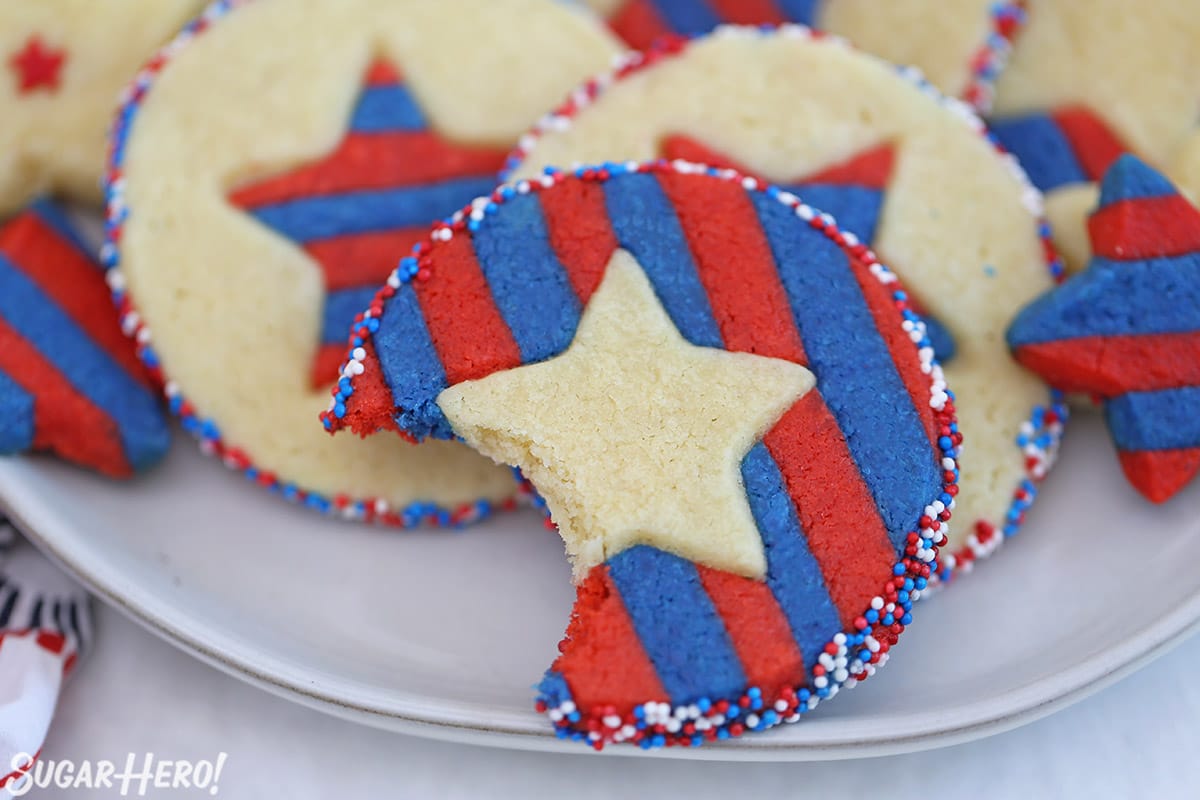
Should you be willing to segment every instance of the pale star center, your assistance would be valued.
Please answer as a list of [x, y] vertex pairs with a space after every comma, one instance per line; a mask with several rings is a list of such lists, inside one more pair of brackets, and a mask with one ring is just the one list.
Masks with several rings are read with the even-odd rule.
[[500, 462], [520, 467], [546, 500], [580, 579], [592, 567], [631, 546], [643, 543], [711, 567], [761, 579], [767, 570], [763, 544], [748, 503], [739, 467], [747, 452], [798, 399], [816, 386], [811, 371], [791, 361], [694, 345], [685, 340], [664, 309], [640, 264], [626, 250], [615, 251], [603, 280], [584, 311], [573, 342], [566, 351], [546, 361], [508, 370], [446, 389], [437, 400], [454, 429], [467, 443]]

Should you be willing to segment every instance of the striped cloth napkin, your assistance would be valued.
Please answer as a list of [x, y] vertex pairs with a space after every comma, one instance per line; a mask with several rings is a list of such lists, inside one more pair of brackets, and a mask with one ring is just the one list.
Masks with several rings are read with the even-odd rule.
[[[94, 636], [90, 596], [19, 536], [9, 522], [0, 515], [0, 788], [20, 779], [39, 754], [52, 719], [63, 683], [86, 651]], [[26, 760], [17, 758], [24, 753], [31, 757]]]

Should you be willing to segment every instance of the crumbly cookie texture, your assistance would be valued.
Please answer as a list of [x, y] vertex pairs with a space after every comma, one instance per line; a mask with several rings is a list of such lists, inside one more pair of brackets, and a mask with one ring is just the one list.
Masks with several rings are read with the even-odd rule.
[[[329, 438], [315, 421], [329, 394], [311, 383], [327, 293], [319, 264], [305, 249], [230, 200], [237, 189], [328, 157], [343, 139], [371, 63], [382, 56], [404, 74], [406, 86], [437, 133], [460, 143], [502, 147], [583, 76], [606, 65], [617, 48], [605, 30], [585, 15], [548, 0], [421, 2], [258, 0], [226, 12], [172, 54], [136, 107], [117, 154], [120, 182], [112, 187], [111, 205], [126, 217], [116, 253], [118, 285], [137, 313], [126, 321], [144, 336], [182, 408], [211, 423], [200, 435], [237, 454], [236, 464], [289, 486], [327, 497], [375, 498], [393, 510], [418, 501], [445, 506], [512, 495], [512, 477], [457, 443], [437, 442], [415, 448], [394, 439]], [[455, 209], [441, 208], [422, 224]]]
[[[683, 339], [660, 305], [643, 271], [627, 250], [617, 250], [606, 267], [604, 278], [583, 314], [572, 345], [558, 358], [459, 384], [442, 391], [437, 402], [457, 432], [469, 444], [500, 463], [519, 465], [547, 502], [579, 579], [608, 558], [635, 544], [651, 544], [709, 566], [762, 580], [767, 563], [737, 466], [745, 454], [796, 400], [816, 385], [811, 371], [789, 361], [695, 346]], [[610, 389], [598, 395], [593, 386], [598, 375]]]
[[31, 198], [48, 191], [99, 205], [105, 152], [105, 137], [119, 92], [146, 59], [204, 5], [203, 0], [123, 0], [119, 2], [95, 2], [91, 0], [41, 0], [37, 2], [11, 2], [0, 5], [0, 106], [5, 112], [0, 131], [0, 217], [6, 216]]
[[[845, 178], [844, 166], [890, 149], [891, 161], [881, 200], [858, 184], [835, 196], [845, 206], [846, 223], [904, 278], [918, 303], [953, 335], [958, 351], [944, 369], [962, 404], [961, 419], [971, 439], [962, 456], [963, 483], [948, 551], [984, 554], [1017, 525], [1055, 446], [1059, 419], [1037, 411], [1054, 403], [1046, 385], [1011, 359], [1003, 335], [1013, 313], [1053, 284], [1036, 215], [1037, 194], [989, 143], [963, 108], [901, 77], [892, 66], [827, 38], [813, 38], [797, 27], [771, 33], [729, 27], [626, 72], [587, 101], [556, 114], [527, 139], [513, 161], [516, 178], [536, 176], [544, 166], [659, 157], [678, 135], [700, 142], [766, 180], [789, 183], [809, 175], [816, 187], [789, 187], [812, 203], [829, 208], [830, 188]], [[873, 237], [848, 220], [872, 202], [880, 203]], [[835, 75], [837, 80], [797, 79], [797, 76]]]
[[[1015, 42], [1009, 65], [997, 81], [993, 115], [998, 119], [1079, 107], [1093, 114], [1124, 147], [1183, 182], [1183, 188], [1194, 194], [1200, 184], [1188, 182], [1186, 172], [1173, 170], [1174, 155], [1196, 128], [1196, 104], [1200, 94], [1200, 4], [1163, 0], [1129, 3], [1122, 0], [1039, 0], [1030, 4], [1027, 20]], [[1053, 226], [1055, 241], [1072, 271], [1084, 268], [1090, 254], [1085, 220], [1099, 198], [1096, 187], [1097, 173], [1082, 181], [1046, 190], [1046, 212]]]

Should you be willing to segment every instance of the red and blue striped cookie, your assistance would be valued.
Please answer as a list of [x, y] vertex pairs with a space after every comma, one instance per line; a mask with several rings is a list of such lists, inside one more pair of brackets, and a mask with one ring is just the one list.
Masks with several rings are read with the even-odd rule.
[[550, 104], [588, 72], [609, 63], [618, 46], [592, 16], [551, 0], [449, 0], [445, 2], [349, 0], [224, 0], [213, 5], [134, 79], [114, 127], [108, 185], [109, 241], [105, 256], [116, 301], [145, 358], [161, 370], [171, 408], [204, 448], [266, 489], [325, 514], [398, 526], [467, 523], [514, 499], [513, 476], [455, 442], [435, 442], [415, 447], [390, 439], [331, 439], [315, 422], [339, 373], [349, 327], [420, 231], [495, 184], [505, 148]]
[[578, 599], [560, 653], [540, 685], [538, 702], [562, 735], [591, 743], [696, 744], [796, 720], [822, 700], [872, 673], [911, 619], [910, 611], [931, 575], [957, 490], [958, 429], [951, 398], [920, 323], [895, 277], [854, 236], [792, 195], [730, 170], [663, 161], [554, 172], [503, 186], [451, 218], [403, 260], [354, 332], [351, 380], [338, 388], [325, 419], [328, 427], [369, 433], [392, 424], [412, 437], [460, 438], [500, 462], [520, 467], [544, 498], [574, 565]]
[[722, 24], [749, 25], [774, 25], [796, 23], [843, 35], [864, 49], [899, 64], [910, 64], [920, 68], [934, 85], [980, 109], [990, 105], [994, 81], [1004, 66], [1012, 40], [1024, 20], [1026, 0], [961, 0], [949, 6], [939, 0], [920, 0], [901, 3], [879, 3], [874, 0], [586, 0], [591, 7], [606, 18], [612, 30], [634, 49], [645, 49], [668, 35], [696, 36], [706, 34]]
[[1003, 336], [1015, 312], [1054, 284], [1060, 266], [1039, 216], [1040, 197], [1013, 162], [986, 139], [984, 125], [959, 102], [947, 99], [908, 72], [804, 27], [787, 25], [774, 29], [726, 26], [711, 35], [628, 56], [613, 71], [590, 80], [521, 140], [509, 166], [511, 175], [529, 178], [546, 166], [669, 157], [733, 167], [772, 183], [829, 212], [901, 274], [960, 401], [959, 415], [973, 439], [961, 462], [965, 476], [956, 525], [942, 561], [944, 577], [969, 568], [1019, 530], [1056, 453], [1065, 411], [1050, 388], [1012, 359]]
[[121, 332], [103, 273], [62, 212], [48, 201], [40, 200], [0, 227], [0, 454], [44, 451], [113, 477], [126, 477], [159, 461], [169, 448], [170, 434], [155, 386], [135, 356], [134, 344]]
[[[1087, 215], [1097, 202], [1097, 183], [1119, 153], [1131, 151], [1158, 169], [1169, 167], [1181, 142], [1196, 126], [1196, 107], [1200, 97], [1200, 4], [1161, 0], [1130, 3], [1123, 0], [1039, 0], [1029, 6], [1027, 23], [1015, 40], [1010, 65], [998, 80], [991, 127], [1001, 145], [1018, 156], [1035, 185], [1046, 194], [1046, 208], [1057, 244], [1072, 271], [1084, 268], [1089, 258]], [[1200, 191], [1200, 184], [1185, 188]]]
[[1018, 360], [1064, 390], [1089, 393], [1104, 399], [1106, 420], [1128, 480], [1149, 500], [1164, 503], [1200, 471], [1200, 213], [1164, 177], [1130, 154], [1121, 156], [1102, 179], [1099, 207], [1088, 220], [1093, 256], [1087, 269], [1024, 309], [1011, 326], [1007, 338]]

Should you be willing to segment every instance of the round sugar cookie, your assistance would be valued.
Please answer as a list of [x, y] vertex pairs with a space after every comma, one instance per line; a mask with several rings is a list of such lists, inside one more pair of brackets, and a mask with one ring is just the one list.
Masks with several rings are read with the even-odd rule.
[[683, 46], [632, 56], [613, 73], [595, 80], [524, 138], [510, 165], [517, 177], [533, 177], [546, 165], [566, 166], [609, 159], [679, 158], [735, 167], [782, 186], [828, 212], [886, 259], [912, 289], [914, 305], [954, 344], [954, 354], [943, 365], [959, 400], [959, 415], [971, 437], [962, 457], [964, 480], [945, 561], [947, 573], [986, 554], [1017, 529], [1057, 448], [1062, 413], [1048, 387], [1010, 358], [1003, 334], [1014, 312], [1052, 285], [1053, 256], [1036, 215], [1039, 198], [1010, 159], [998, 153], [982, 134], [981, 123], [959, 102], [945, 99], [888, 64], [795, 25], [774, 30], [728, 27]]
[[[1196, 128], [1200, 95], [1200, 3], [1152, 0], [1135, 3], [1111, 0], [1038, 0], [1030, 4], [1027, 22], [1016, 39], [1009, 67], [997, 83], [991, 128], [1004, 147], [1019, 156], [1032, 181], [1046, 196], [1046, 211], [1054, 229], [1054, 238], [1071, 272], [1084, 268], [1090, 256], [1086, 220], [1098, 200], [1097, 182], [1119, 153], [1131, 152], [1180, 181], [1188, 176], [1171, 172], [1175, 152]], [[1183, 183], [1188, 192], [1200, 191], [1200, 183]]]
[[54, 192], [99, 205], [105, 152], [104, 139], [119, 92], [147, 58], [204, 5], [203, 0], [124, 0], [115, 3], [92, 0], [42, 0], [0, 3], [0, 107], [5, 111], [0, 131], [0, 217], [6, 216], [40, 193]]
[[444, 223], [400, 265], [354, 332], [354, 377], [337, 391], [325, 418], [330, 427], [372, 431], [391, 423], [411, 437], [460, 438], [496, 460], [520, 468], [544, 498], [573, 564], [577, 598], [559, 655], [539, 685], [539, 704], [562, 735], [601, 747], [607, 741], [691, 745], [796, 721], [823, 699], [871, 674], [911, 620], [912, 605], [926, 588], [957, 492], [959, 434], [952, 400], [923, 329], [898, 281], [855, 237], [795, 197], [730, 170], [659, 160], [558, 172], [501, 187]]
[[909, 64], [920, 68], [930, 81], [948, 94], [960, 97], [979, 109], [989, 106], [995, 76], [1002, 70], [1013, 38], [1023, 21], [1025, 1], [1001, 2], [994, 0], [963, 0], [950, 4], [937, 0], [908, 0], [881, 4], [876, 0], [587, 0], [588, 5], [604, 17], [613, 31], [634, 49], [646, 49], [666, 34], [703, 35], [722, 24], [757, 25], [802, 24], [847, 37], [859, 47], [898, 64]]
[[103, 255], [126, 328], [139, 339], [143, 357], [162, 370], [171, 407], [208, 450], [285, 497], [325, 511], [404, 526], [429, 519], [445, 523], [472, 519], [515, 492], [512, 476], [454, 442], [413, 447], [388, 436], [369, 441], [330, 438], [316, 420], [338, 375], [350, 324], [414, 239], [432, 223], [495, 184], [506, 145], [577, 78], [610, 62], [615, 46], [612, 37], [589, 16], [549, 0], [420, 2], [257, 0], [213, 5], [138, 76], [117, 119], [108, 181], [109, 239]]

